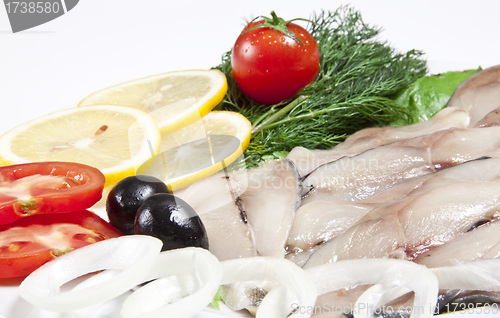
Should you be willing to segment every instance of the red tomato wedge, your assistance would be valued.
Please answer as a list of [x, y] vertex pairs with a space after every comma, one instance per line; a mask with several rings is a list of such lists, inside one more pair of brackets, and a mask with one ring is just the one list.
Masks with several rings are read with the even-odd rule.
[[56, 214], [30, 216], [9, 224], [0, 226], [0, 279], [19, 277], [25, 277], [45, 263], [63, 254], [87, 245], [107, 239], [122, 235], [108, 223], [92, 212], [84, 211]]
[[83, 164], [68, 162], [35, 162], [31, 163], [0, 167], [0, 224], [8, 224], [21, 218], [35, 214], [60, 213], [84, 210], [90, 207], [101, 199], [105, 179], [104, 175], [97, 169]]

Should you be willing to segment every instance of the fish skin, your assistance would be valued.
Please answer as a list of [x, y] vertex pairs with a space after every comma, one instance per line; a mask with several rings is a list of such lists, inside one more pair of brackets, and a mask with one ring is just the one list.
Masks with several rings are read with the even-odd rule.
[[488, 311], [493, 312], [498, 309], [499, 304], [500, 306], [500, 292], [467, 290], [445, 290], [440, 293], [436, 310], [436, 314], [440, 314], [454, 312], [474, 308], [477, 306], [491, 306]]

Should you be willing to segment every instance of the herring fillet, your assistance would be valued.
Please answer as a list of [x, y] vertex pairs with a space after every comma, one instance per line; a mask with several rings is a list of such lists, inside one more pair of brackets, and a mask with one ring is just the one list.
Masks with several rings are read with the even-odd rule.
[[453, 184], [440, 187], [373, 210], [342, 234], [334, 238], [313, 253], [304, 266], [304, 268], [344, 259], [389, 257], [412, 260], [432, 246], [446, 243], [460, 236], [481, 220], [491, 220], [499, 217], [500, 201], [500, 180], [488, 182], [474, 182]]
[[415, 262], [431, 268], [456, 265], [456, 264], [479, 259], [491, 259], [500, 257], [500, 222], [495, 220], [476, 227], [470, 230], [453, 240], [442, 245], [438, 245], [431, 248], [427, 251], [417, 256]]
[[286, 159], [277, 159], [253, 169], [218, 173], [196, 183], [176, 194], [193, 207], [199, 215], [207, 231], [210, 249], [220, 260], [224, 260], [243, 257], [262, 256], [272, 256], [284, 258], [285, 254], [285, 246], [295, 213], [300, 204], [301, 196], [301, 184], [296, 169], [292, 162]]
[[287, 249], [289, 253], [305, 251], [329, 240], [337, 235], [342, 233], [354, 224], [371, 210], [376, 205], [357, 202], [318, 200], [302, 206], [297, 210], [287, 242]]
[[287, 156], [295, 165], [300, 176], [304, 177], [321, 165], [334, 161], [343, 157], [349, 157], [354, 156], [371, 149], [398, 141], [417, 137], [452, 128], [466, 128], [469, 124], [469, 115], [465, 110], [448, 107], [440, 111], [429, 120], [406, 126], [396, 127], [389, 126], [365, 128], [351, 135], [342, 143], [328, 150], [312, 150], [302, 147], [295, 147]]
[[234, 202], [230, 202], [225, 205], [219, 207], [211, 211], [199, 215], [206, 229], [209, 242], [209, 249], [220, 261], [224, 260], [245, 257], [250, 257], [257, 256], [252, 234], [248, 224], [241, 218], [238, 206]]
[[485, 117], [493, 111], [500, 108], [500, 65], [496, 65], [480, 71], [474, 74], [461, 83], [456, 89], [446, 105], [449, 107], [466, 110], [470, 115], [471, 125], [474, 126], [478, 125]]
[[369, 150], [357, 156], [342, 158], [319, 167], [309, 174], [303, 181], [303, 203], [327, 197], [332, 200], [361, 201], [405, 181], [474, 159], [486, 156], [497, 156], [500, 148], [500, 126], [482, 128], [468, 128], [464, 129], [454, 128], [434, 133], [430, 135], [404, 140]]
[[472, 160], [453, 166], [419, 177], [406, 181], [370, 197], [361, 202], [368, 204], [382, 205], [397, 201], [409, 196], [415, 195], [438, 187], [455, 183], [482, 181], [493, 181], [500, 178], [500, 158], [492, 157], [486, 157]]
[[248, 185], [246, 189], [239, 197], [240, 203], [246, 214], [249, 226], [253, 234], [256, 252], [261, 256], [271, 256], [283, 258], [285, 255], [285, 245], [296, 211], [300, 204], [301, 200], [301, 188], [298, 174], [292, 162], [286, 159], [277, 159], [258, 167], [248, 171]]
[[365, 200], [357, 202], [353, 202], [330, 200], [319, 200], [308, 203], [300, 207], [297, 211], [287, 243], [288, 258], [300, 265], [317, 249], [323, 244], [342, 233], [374, 208], [447, 185], [468, 182], [483, 182], [500, 180], [500, 158], [482, 158], [447, 168], [397, 185]]
[[257, 256], [254, 241], [251, 230], [241, 214], [240, 208], [237, 204], [235, 200], [239, 195], [245, 191], [246, 185], [245, 173], [237, 171], [231, 174], [224, 172], [220, 172], [193, 184], [185, 189], [175, 193], [179, 197], [184, 200], [196, 210], [205, 227], [209, 241], [209, 249], [219, 260], [223, 260], [244, 257], [250, 257]]

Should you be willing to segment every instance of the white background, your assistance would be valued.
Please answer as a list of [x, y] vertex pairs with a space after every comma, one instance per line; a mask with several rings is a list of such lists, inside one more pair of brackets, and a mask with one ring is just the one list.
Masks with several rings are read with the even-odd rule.
[[[76, 106], [81, 99], [99, 89], [128, 80], [167, 71], [189, 69], [206, 69], [219, 64], [222, 54], [230, 49], [247, 20], [260, 15], [268, 15], [272, 9], [286, 19], [301, 17], [307, 18], [314, 12], [323, 9], [335, 10], [340, 5], [350, 4], [361, 12], [365, 22], [382, 27], [381, 38], [387, 41], [399, 51], [414, 49], [424, 50], [432, 73], [465, 68], [486, 67], [500, 63], [500, 2], [493, 0], [432, 0], [406, 1], [402, 0], [302, 1], [254, 0], [249, 1], [137, 0], [82, 0], [75, 8], [63, 16], [40, 26], [15, 34], [11, 32], [6, 11], [0, 6], [0, 134], [27, 120], [61, 109]], [[5, 295], [15, 293], [15, 289], [0, 289], [0, 317], [10, 311], [13, 300]], [[10, 316], [6, 318], [22, 318]]]
[[489, 66], [499, 63], [500, 57], [500, 2], [493, 0], [421, 0], [415, 1], [393, 0], [355, 0], [349, 1], [327, 0], [288, 1], [266, 0], [237, 1], [233, 0], [194, 1], [140, 0], [81, 0], [77, 6], [66, 14], [43, 25], [18, 33], [12, 34], [5, 9], [0, 6], [0, 134], [25, 121], [56, 110], [75, 106], [82, 98], [99, 89], [131, 79], [167, 71], [198, 68], [206, 69], [219, 64], [222, 53], [230, 49], [247, 20], [260, 15], [268, 15], [272, 9], [286, 19], [308, 16], [323, 9], [335, 10], [340, 5], [350, 4], [361, 12], [367, 23], [382, 27], [381, 37], [400, 51], [416, 48], [424, 51], [432, 73], [464, 67]]

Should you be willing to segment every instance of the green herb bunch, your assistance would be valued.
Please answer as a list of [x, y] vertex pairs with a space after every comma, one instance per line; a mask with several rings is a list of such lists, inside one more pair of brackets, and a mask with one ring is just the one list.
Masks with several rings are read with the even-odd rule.
[[225, 53], [218, 68], [227, 76], [229, 88], [225, 98], [216, 109], [236, 111], [242, 113], [252, 122], [254, 129], [249, 147], [245, 153], [246, 166], [250, 167], [258, 165], [267, 160], [285, 156], [294, 147], [301, 146], [311, 149], [328, 149], [343, 141], [349, 135], [363, 128], [374, 126], [389, 125], [396, 122], [400, 124], [415, 122], [415, 116], [406, 108], [395, 101], [395, 96], [413, 82], [427, 73], [426, 62], [422, 58], [423, 52], [414, 50], [404, 53], [398, 53], [386, 43], [376, 39], [381, 30], [365, 24], [359, 12], [348, 6], [343, 6], [333, 12], [325, 11], [313, 15], [307, 27], [308, 30], [318, 43], [321, 57], [320, 70], [315, 81], [305, 88], [294, 98], [272, 106], [259, 104], [244, 95], [231, 75], [231, 51]]

